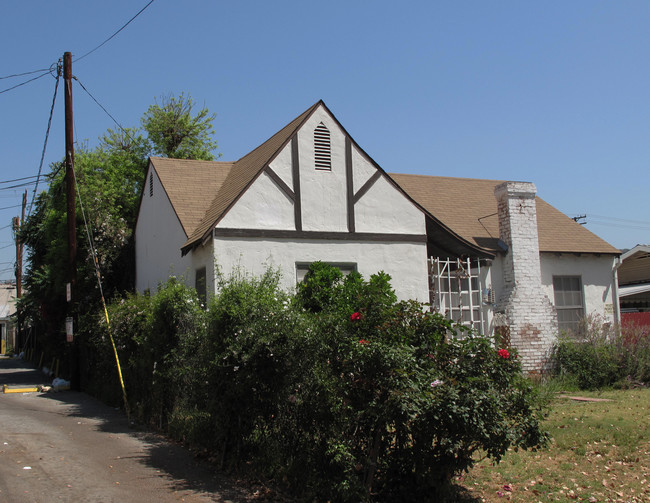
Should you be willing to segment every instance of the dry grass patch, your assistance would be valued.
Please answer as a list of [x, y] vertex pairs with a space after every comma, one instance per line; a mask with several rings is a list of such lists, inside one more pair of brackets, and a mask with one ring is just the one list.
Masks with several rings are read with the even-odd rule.
[[457, 483], [467, 489], [476, 501], [491, 502], [513, 501], [522, 502], [582, 501], [591, 502], [620, 502], [633, 503], [650, 502], [650, 389], [597, 392], [581, 392], [579, 396], [608, 399], [612, 401], [586, 402], [560, 398], [554, 398], [544, 426], [552, 435], [552, 443], [546, 448], [536, 452], [510, 451], [497, 466], [487, 460], [480, 462], [466, 475], [458, 479]]

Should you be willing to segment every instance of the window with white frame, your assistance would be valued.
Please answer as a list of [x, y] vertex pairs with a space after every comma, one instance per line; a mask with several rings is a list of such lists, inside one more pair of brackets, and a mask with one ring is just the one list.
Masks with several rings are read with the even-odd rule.
[[571, 331], [576, 332], [585, 313], [582, 281], [580, 276], [553, 276], [553, 284], [555, 305], [558, 316], [558, 327], [561, 332]]

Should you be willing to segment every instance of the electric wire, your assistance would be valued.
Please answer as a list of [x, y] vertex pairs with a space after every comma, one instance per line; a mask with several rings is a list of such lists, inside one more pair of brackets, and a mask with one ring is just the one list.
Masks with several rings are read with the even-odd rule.
[[22, 206], [22, 204], [16, 204], [18, 205], [14, 205], [0, 208], [0, 210], [3, 210], [17, 208]]
[[57, 74], [54, 92], [45, 138], [41, 157], [36, 182], [27, 214], [29, 216], [36, 197], [39, 182], [41, 175], [51, 126], [57, 94], [61, 73], [61, 59], [57, 64]]
[[650, 221], [627, 219], [612, 217], [600, 215], [590, 214], [589, 217], [600, 219], [632, 224], [637, 224], [646, 225], [650, 226]]
[[596, 220], [591, 220], [586, 223], [587, 226], [593, 225], [600, 226], [622, 228], [629, 229], [646, 231], [650, 230], [650, 224], [644, 225], [639, 225], [627, 224], [608, 222], [603, 222]]
[[135, 140], [123, 126], [109, 113], [106, 109], [88, 90], [78, 78], [75, 75], [74, 78], [82, 88], [101, 109], [105, 112], [108, 117], [112, 119], [117, 126], [133, 143]]
[[17, 182], [19, 181], [28, 180], [33, 178], [37, 178], [37, 175], [32, 175], [30, 176], [13, 179], [5, 180], [0, 181], [0, 184]]
[[107, 39], [96, 47], [78, 58], [75, 59], [74, 62], [77, 62], [96, 51], [108, 42], [124, 29], [134, 20], [156, 0], [150, 0], [145, 6], [126, 23], [120, 28], [115, 32]]
[[119, 357], [111, 329], [109, 316], [103, 290], [100, 271], [97, 256], [87, 220], [82, 198], [78, 186], [75, 171], [73, 167], [72, 173], [75, 183], [75, 188], [83, 218], [86, 233], [98, 284], [108, 332], [114, 354], [115, 359], [122, 391], [123, 398], [126, 414], [130, 420], [130, 412]]
[[0, 187], [0, 190], [8, 190], [17, 188], [26, 187], [36, 183], [38, 182], [35, 179], [34, 181], [21, 183], [22, 184], [11, 185], [13, 186]]
[[1, 90], [0, 89], [0, 94], [2, 94], [17, 88], [25, 85], [41, 78], [46, 75], [50, 74], [50, 73], [49, 69], [39, 75], [26, 81], [20, 83], [8, 88]]
[[37, 73], [46, 72], [50, 71], [50, 69], [39, 69], [37, 70], [9, 75], [0, 77], [0, 81], [1, 80], [18, 77]]

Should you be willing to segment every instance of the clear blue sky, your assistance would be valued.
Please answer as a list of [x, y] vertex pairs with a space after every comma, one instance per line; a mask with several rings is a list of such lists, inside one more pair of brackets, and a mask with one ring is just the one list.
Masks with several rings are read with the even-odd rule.
[[[223, 160], [237, 160], [321, 98], [361, 146], [386, 171], [448, 176], [534, 181], [541, 197], [570, 216], [587, 214], [587, 228], [621, 249], [650, 241], [650, 2], [585, 0], [532, 2], [510, 1], [414, 2], [360, 1], [259, 1], [155, 0], [143, 13], [105, 45], [73, 65], [73, 74], [122, 126], [134, 126], [157, 95], [185, 92], [217, 114], [215, 130]], [[0, 77], [50, 67], [68, 50], [77, 58], [99, 45], [144, 7], [149, 0], [98, 2], [84, 0], [4, 2], [0, 24], [3, 50]], [[0, 95], [0, 182], [37, 174], [55, 82], [49, 75]], [[94, 147], [100, 135], [115, 124], [77, 84], [74, 88], [75, 136]], [[58, 94], [45, 164], [64, 158], [63, 95]], [[11, 279], [14, 251], [10, 227], [0, 228], [0, 279]], [[23, 188], [7, 189], [0, 183], [0, 208], [19, 205]], [[20, 208], [0, 209], [0, 227], [8, 226]], [[36, 74], [0, 80], [0, 91], [31, 78]]]

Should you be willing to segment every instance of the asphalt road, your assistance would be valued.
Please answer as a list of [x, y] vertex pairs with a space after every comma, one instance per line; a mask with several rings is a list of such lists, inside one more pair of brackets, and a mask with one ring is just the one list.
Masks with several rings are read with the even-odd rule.
[[[151, 433], [135, 430], [121, 411], [109, 407], [83, 393], [71, 391], [40, 393], [0, 393], [0, 502], [20, 503], [78, 502], [106, 503], [119, 502], [165, 503], [170, 502], [242, 502], [256, 499], [254, 489], [237, 483], [211, 466], [196, 459], [185, 449]], [[5, 384], [16, 386], [50, 383], [41, 374], [19, 360], [0, 359], [0, 388]]]

